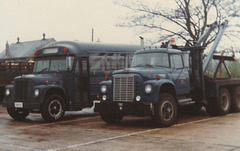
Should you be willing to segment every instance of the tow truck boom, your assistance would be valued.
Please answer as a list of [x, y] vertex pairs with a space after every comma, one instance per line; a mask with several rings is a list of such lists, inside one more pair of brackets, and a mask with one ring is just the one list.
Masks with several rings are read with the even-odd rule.
[[[228, 21], [226, 21], [220, 25], [220, 28], [215, 40], [210, 50], [206, 59], [203, 64], [203, 74], [205, 73], [209, 63], [212, 58], [215, 51], [221, 39], [226, 28], [228, 24]], [[200, 42], [202, 42], [201, 40], [200, 38]], [[210, 34], [209, 32], [208, 34]]]

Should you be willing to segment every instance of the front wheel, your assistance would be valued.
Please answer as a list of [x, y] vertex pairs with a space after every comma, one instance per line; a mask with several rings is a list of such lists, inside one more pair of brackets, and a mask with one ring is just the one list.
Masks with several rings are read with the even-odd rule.
[[120, 122], [124, 116], [123, 114], [119, 113], [100, 113], [100, 115], [103, 121], [105, 121], [107, 123], [111, 124], [115, 124]]
[[171, 94], [165, 93], [161, 93], [159, 97], [159, 101], [156, 105], [155, 103], [155, 110], [154, 119], [156, 122], [158, 126], [163, 126], [165, 127], [170, 126], [176, 121], [177, 115], [177, 106], [176, 102], [174, 98]]
[[25, 119], [29, 114], [29, 110], [18, 108], [7, 108], [7, 111], [8, 113], [13, 119], [18, 120], [20, 121]]
[[64, 115], [65, 111], [64, 99], [59, 95], [52, 95], [48, 97], [44, 100], [43, 106], [42, 104], [41, 114], [44, 120], [49, 121], [47, 122], [52, 122], [60, 120]]

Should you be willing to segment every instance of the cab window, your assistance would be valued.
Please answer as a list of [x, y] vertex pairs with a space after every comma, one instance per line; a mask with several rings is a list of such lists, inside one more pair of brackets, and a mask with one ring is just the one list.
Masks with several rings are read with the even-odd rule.
[[171, 67], [174, 69], [178, 69], [183, 68], [183, 63], [182, 56], [179, 54], [174, 54], [172, 55], [171, 56]]

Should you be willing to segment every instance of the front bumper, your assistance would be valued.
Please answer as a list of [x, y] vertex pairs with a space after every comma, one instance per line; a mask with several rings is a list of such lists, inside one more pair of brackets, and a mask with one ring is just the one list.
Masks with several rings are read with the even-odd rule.
[[[15, 102], [5, 101], [5, 99], [2, 103], [2, 106], [5, 107], [10, 108], [14, 108], [19, 107], [17, 108], [32, 109], [40, 109], [40, 103], [30, 102]], [[21, 106], [16, 106], [16, 103], [21, 104], [23, 105]]]
[[126, 102], [108, 102], [98, 101], [94, 101], [94, 112], [109, 113], [125, 113], [123, 114], [128, 115], [145, 116], [152, 115], [153, 107], [153, 105], [151, 104], [138, 103]]

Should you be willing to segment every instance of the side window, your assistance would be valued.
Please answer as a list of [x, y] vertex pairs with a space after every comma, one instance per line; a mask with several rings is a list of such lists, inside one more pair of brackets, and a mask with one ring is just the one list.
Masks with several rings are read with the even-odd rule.
[[105, 54], [103, 53], [97, 53], [95, 54], [91, 54], [89, 58], [89, 62], [91, 72], [92, 71], [96, 70], [103, 71], [105, 70]]
[[185, 53], [183, 54], [184, 66], [187, 68], [191, 67], [190, 66], [190, 58], [189, 53]]
[[122, 69], [128, 66], [126, 66], [127, 60], [126, 62], [127, 58], [126, 54], [119, 54], [118, 59], [118, 69]]
[[131, 53], [133, 54], [128, 54], [128, 60], [127, 58], [128, 63], [128, 67], [130, 67], [132, 62], [133, 56], [135, 54]]
[[116, 70], [117, 68], [117, 54], [113, 53], [110, 53], [106, 55], [106, 69], [109, 70]]
[[87, 58], [82, 58], [82, 74], [87, 74], [88, 73], [87, 66]]
[[77, 60], [75, 69], [75, 73], [80, 73], [79, 66], [79, 61]]
[[175, 55], [171, 55], [171, 67], [175, 69], [178, 69], [183, 68], [183, 61], [181, 55], [177, 54], [173, 54]]

